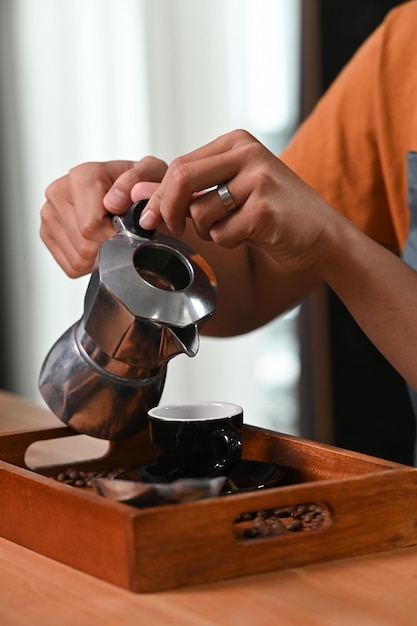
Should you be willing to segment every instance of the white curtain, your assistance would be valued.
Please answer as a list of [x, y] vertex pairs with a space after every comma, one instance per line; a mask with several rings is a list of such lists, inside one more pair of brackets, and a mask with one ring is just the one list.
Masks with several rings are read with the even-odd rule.
[[[2, 56], [2, 87], [9, 90], [8, 103], [2, 122], [8, 132], [1, 152], [8, 155], [8, 184], [3, 192], [7, 209], [5, 242], [11, 273], [7, 303], [12, 312], [11, 338], [14, 348], [14, 391], [42, 404], [37, 388], [37, 377], [45, 354], [62, 332], [81, 316], [87, 279], [68, 280], [39, 239], [39, 214], [46, 186], [79, 162], [123, 158], [136, 159], [150, 153], [168, 160], [237, 127], [245, 127], [278, 152], [296, 125], [298, 116], [300, 0], [3, 0], [4, 11], [2, 29], [7, 29], [7, 51]], [[163, 401], [184, 401], [192, 399], [223, 399], [243, 404], [247, 421], [294, 432], [296, 428], [297, 406], [295, 391], [299, 373], [298, 347], [293, 314], [249, 336], [226, 340], [204, 339], [196, 358], [177, 357], [170, 363]]]

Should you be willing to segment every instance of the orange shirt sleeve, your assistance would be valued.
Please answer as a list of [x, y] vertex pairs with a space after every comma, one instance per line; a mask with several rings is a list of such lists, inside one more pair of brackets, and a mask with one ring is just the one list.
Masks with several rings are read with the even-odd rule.
[[404, 243], [408, 228], [406, 165], [406, 152], [417, 148], [417, 38], [414, 31], [417, 20], [417, 2], [411, 1], [391, 11], [381, 25], [368, 39], [352, 58], [298, 130], [290, 144], [281, 155], [282, 160], [315, 189], [332, 205], [371, 237], [392, 250], [399, 251]]

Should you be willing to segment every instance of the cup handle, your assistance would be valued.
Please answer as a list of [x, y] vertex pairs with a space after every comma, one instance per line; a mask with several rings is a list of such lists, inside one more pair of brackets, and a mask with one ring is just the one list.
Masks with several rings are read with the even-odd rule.
[[235, 432], [225, 429], [219, 429], [212, 434], [212, 439], [210, 465], [211, 472], [213, 476], [224, 474], [228, 474], [231, 468], [240, 461], [242, 452], [242, 443], [240, 438]]

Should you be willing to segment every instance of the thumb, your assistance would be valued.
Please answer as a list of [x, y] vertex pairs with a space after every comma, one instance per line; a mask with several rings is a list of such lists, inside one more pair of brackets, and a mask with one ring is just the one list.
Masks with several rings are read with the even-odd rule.
[[119, 214], [123, 213], [128, 209], [132, 202], [136, 202], [143, 199], [149, 199], [159, 185], [159, 183], [147, 182], [140, 182], [135, 184], [130, 191], [130, 195], [116, 183], [109, 190], [103, 199], [103, 203], [106, 210], [113, 214]]
[[116, 185], [113, 185], [106, 194], [103, 199], [103, 205], [107, 211], [113, 214], [121, 214], [125, 212], [129, 207], [131, 203], [131, 200], [128, 194], [122, 189]]
[[149, 182], [139, 182], [132, 187], [131, 194], [131, 200], [134, 202], [144, 199], [149, 199], [159, 186], [159, 183]]

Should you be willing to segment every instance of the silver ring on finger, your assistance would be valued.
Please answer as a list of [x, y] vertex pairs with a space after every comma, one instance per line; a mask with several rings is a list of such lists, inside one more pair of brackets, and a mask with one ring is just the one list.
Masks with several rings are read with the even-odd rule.
[[232, 197], [226, 184], [220, 184], [217, 188], [217, 192], [226, 210], [227, 214], [230, 214], [235, 211], [239, 208], [236, 204]]

